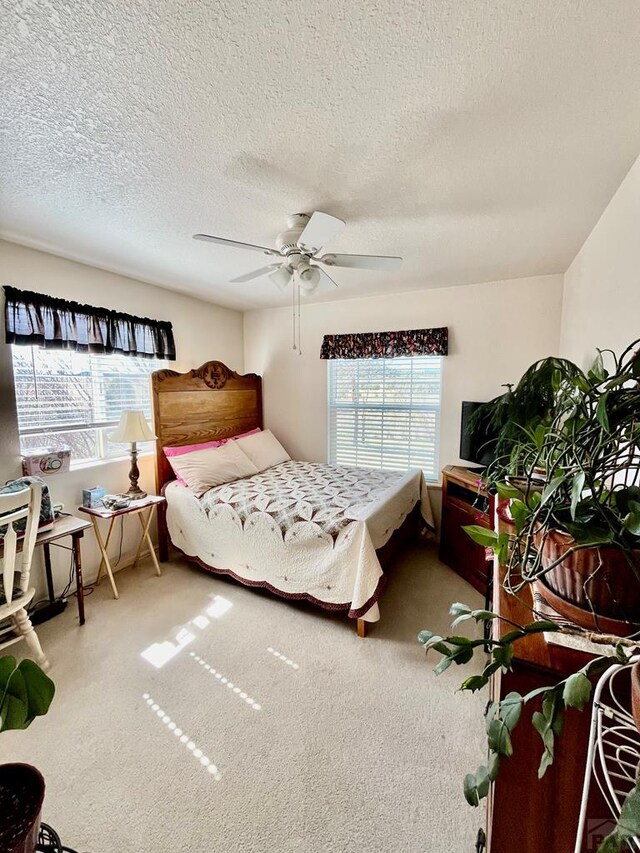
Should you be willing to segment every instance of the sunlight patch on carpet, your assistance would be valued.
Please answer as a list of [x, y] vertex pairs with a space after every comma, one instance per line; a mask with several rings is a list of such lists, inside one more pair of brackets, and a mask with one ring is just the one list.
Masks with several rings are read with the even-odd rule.
[[256, 711], [260, 711], [262, 706], [251, 697], [236, 684], [235, 684], [222, 673], [218, 671], [193, 651], [189, 654], [195, 662], [199, 663], [204, 670], [213, 676], [221, 684], [227, 687], [235, 695]]
[[179, 728], [171, 718], [148, 693], [144, 693], [142, 697], [151, 710], [156, 716], [174, 735], [198, 761], [201, 766], [218, 782], [222, 777], [220, 771], [203, 752], [191, 738]]

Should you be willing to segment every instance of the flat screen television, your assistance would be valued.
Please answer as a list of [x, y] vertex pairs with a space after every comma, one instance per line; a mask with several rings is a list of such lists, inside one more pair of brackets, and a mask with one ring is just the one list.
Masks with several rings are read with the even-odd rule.
[[479, 418], [472, 419], [474, 414], [483, 403], [470, 401], [462, 401], [460, 452], [460, 458], [473, 464], [486, 468], [494, 460], [497, 441], [497, 430], [493, 429], [487, 424], [485, 419]]

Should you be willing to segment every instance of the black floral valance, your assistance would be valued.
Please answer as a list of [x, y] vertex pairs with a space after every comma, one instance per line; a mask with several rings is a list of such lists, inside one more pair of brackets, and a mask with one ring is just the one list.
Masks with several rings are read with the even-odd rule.
[[175, 346], [171, 322], [158, 321], [51, 297], [28, 291], [22, 291], [10, 286], [4, 286], [6, 343], [41, 346], [45, 348], [97, 353], [110, 353], [117, 352], [140, 357], [175, 360]]
[[419, 355], [448, 355], [448, 327], [439, 328], [333, 335], [324, 335], [320, 356], [323, 359], [391, 358], [395, 357]]

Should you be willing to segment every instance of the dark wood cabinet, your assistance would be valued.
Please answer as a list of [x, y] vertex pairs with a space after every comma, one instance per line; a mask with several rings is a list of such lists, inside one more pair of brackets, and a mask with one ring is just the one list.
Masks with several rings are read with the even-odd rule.
[[459, 574], [484, 595], [487, 590], [487, 563], [485, 549], [471, 540], [462, 528], [467, 525], [478, 525], [491, 529], [491, 498], [488, 496], [478, 472], [459, 466], [447, 466], [443, 471], [442, 504], [442, 514], [439, 556], [440, 560]]
[[[533, 701], [525, 710], [512, 735], [514, 755], [502, 760], [499, 774], [491, 789], [487, 803], [486, 853], [573, 853], [580, 809], [590, 726], [591, 706], [582, 711], [570, 710], [566, 713], [562, 736], [556, 740], [555, 761], [542, 780], [538, 780], [538, 769], [542, 753], [542, 741], [531, 724], [531, 717], [541, 703]], [[472, 541], [462, 530], [463, 526], [473, 524], [492, 529], [494, 525], [494, 501], [486, 492], [478, 472], [459, 466], [449, 466], [443, 470], [443, 487], [440, 559], [486, 596], [489, 587], [488, 605], [503, 617], [518, 624], [533, 622], [531, 589], [526, 587], [515, 597], [506, 593], [502, 586], [503, 570], [493, 562], [487, 562], [485, 549]], [[589, 661], [587, 653], [548, 642], [540, 632], [518, 642], [511, 671], [492, 675], [490, 686], [490, 698], [497, 701], [513, 691], [523, 695], [539, 687], [554, 685]], [[609, 812], [596, 784], [591, 786], [587, 817], [596, 827], [609, 820]], [[582, 853], [595, 853], [597, 846], [586, 832]], [[500, 530], [509, 530], [509, 524], [500, 520]], [[484, 851], [480, 835], [477, 848]], [[494, 630], [500, 630], [494, 621]]]
[[[580, 809], [590, 727], [591, 709], [590, 704], [581, 712], [571, 709], [566, 712], [562, 735], [556, 740], [555, 759], [542, 780], [538, 780], [538, 768], [542, 752], [542, 741], [531, 724], [532, 713], [539, 709], [540, 702], [533, 701], [525, 709], [512, 735], [513, 757], [502, 760], [499, 774], [490, 792], [487, 813], [487, 853], [573, 853]], [[492, 700], [504, 699], [511, 690], [523, 695], [539, 687], [553, 685], [585, 664], [590, 657], [581, 651], [548, 643], [542, 633], [532, 635], [517, 643], [511, 672], [492, 676], [490, 691]], [[493, 610], [520, 625], [532, 621], [530, 588], [524, 588], [517, 599], [502, 589], [503, 570], [496, 566], [494, 572]], [[597, 785], [592, 784], [587, 816], [597, 827], [608, 821], [609, 813]], [[586, 837], [581, 853], [594, 853], [598, 845]]]

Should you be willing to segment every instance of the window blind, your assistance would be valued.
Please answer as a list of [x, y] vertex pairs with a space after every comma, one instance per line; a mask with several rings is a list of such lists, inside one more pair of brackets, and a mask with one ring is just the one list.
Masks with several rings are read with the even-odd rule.
[[328, 361], [329, 462], [339, 464], [402, 471], [416, 467], [423, 469], [426, 480], [438, 480], [442, 357], [428, 355], [382, 359], [339, 359]]
[[83, 352], [46, 350], [39, 347], [13, 345], [12, 352], [18, 421], [22, 452], [53, 444], [68, 444], [71, 448], [73, 461], [79, 461], [123, 455], [123, 446], [109, 443], [107, 435], [117, 425], [122, 409], [141, 409], [147, 418], [151, 419], [150, 373], [167, 365], [164, 360], [136, 357], [120, 354], [96, 354]]

